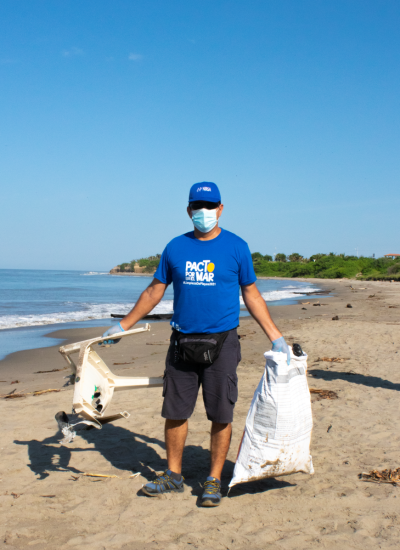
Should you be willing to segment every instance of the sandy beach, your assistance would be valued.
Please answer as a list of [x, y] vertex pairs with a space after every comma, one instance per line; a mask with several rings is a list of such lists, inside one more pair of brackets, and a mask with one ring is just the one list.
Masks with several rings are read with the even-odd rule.
[[[289, 343], [298, 342], [309, 355], [308, 378], [309, 387], [337, 392], [338, 399], [312, 399], [314, 423], [311, 449], [315, 470], [314, 476], [299, 474], [238, 485], [226, 495], [250, 402], [264, 368], [263, 353], [272, 346], [252, 318], [242, 319], [240, 325], [242, 360], [238, 368], [239, 398], [235, 411], [232, 443], [222, 479], [225, 497], [219, 508], [197, 508], [200, 485], [208, 474], [210, 425], [206, 419], [201, 396], [190, 421], [183, 471], [186, 486], [183, 494], [149, 498], [141, 494], [141, 486], [167, 467], [163, 439], [163, 421], [160, 417], [162, 399], [161, 388], [115, 393], [109, 413], [127, 410], [131, 416], [97, 430], [81, 430], [71, 444], [62, 447], [54, 416], [60, 410], [70, 414], [73, 388], [67, 385], [69, 372], [57, 346], [12, 354], [0, 362], [1, 395], [16, 389], [28, 392], [53, 388], [62, 391], [18, 399], [1, 399], [2, 430], [1, 455], [1, 542], [5, 548], [25, 548], [94, 550], [107, 549], [145, 550], [218, 549], [307, 549], [312, 548], [353, 549], [400, 548], [400, 486], [370, 483], [359, 479], [358, 474], [372, 470], [399, 467], [400, 353], [400, 287], [399, 283], [306, 279], [333, 290], [334, 295], [329, 298], [311, 296], [301, 300], [301, 304], [271, 308], [272, 315]], [[123, 375], [162, 375], [170, 330], [169, 323], [154, 323], [149, 333], [138, 334], [100, 352], [115, 373]], [[65, 338], [67, 343], [98, 336], [103, 332], [101, 327], [55, 332], [50, 337]], [[84, 472], [119, 476], [115, 478], [85, 477]], [[340, 358], [340, 362], [324, 361], [320, 358]], [[140, 472], [136, 479], [128, 476]]]

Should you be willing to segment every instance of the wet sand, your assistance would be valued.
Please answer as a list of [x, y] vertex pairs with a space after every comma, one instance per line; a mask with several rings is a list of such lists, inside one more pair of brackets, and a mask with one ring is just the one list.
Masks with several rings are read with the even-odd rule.
[[[272, 314], [289, 343], [298, 342], [309, 355], [308, 381], [311, 388], [332, 390], [338, 394], [338, 400], [313, 400], [314, 426], [311, 449], [315, 470], [314, 476], [299, 474], [240, 485], [232, 489], [219, 508], [201, 509], [196, 505], [200, 487], [208, 473], [210, 427], [200, 397], [190, 423], [183, 470], [186, 486], [184, 494], [150, 498], [141, 495], [140, 487], [166, 467], [160, 388], [136, 390], [116, 393], [107, 414], [127, 410], [132, 416], [96, 430], [80, 431], [72, 444], [60, 446], [54, 414], [61, 410], [71, 412], [72, 386], [67, 386], [69, 370], [37, 374], [42, 370], [64, 369], [66, 363], [58, 352], [58, 346], [15, 353], [0, 362], [1, 393], [6, 394], [14, 389], [30, 391], [52, 388], [63, 391], [0, 402], [3, 423], [0, 502], [1, 540], [6, 548], [132, 549], [137, 550], [199, 548], [228, 549], [391, 548], [400, 547], [400, 487], [360, 481], [357, 474], [375, 469], [399, 467], [400, 351], [400, 285], [395, 283], [342, 281], [322, 281], [335, 292], [334, 298], [308, 297], [300, 301], [311, 303], [271, 308]], [[235, 411], [232, 442], [222, 480], [225, 494], [232, 472], [248, 408], [264, 366], [263, 352], [270, 348], [270, 343], [253, 320], [249, 318], [240, 322], [242, 361], [239, 366], [239, 398]], [[170, 332], [169, 323], [153, 323], [151, 332], [136, 335], [100, 352], [114, 372], [121, 375], [161, 375]], [[53, 337], [66, 338], [66, 343], [94, 337], [104, 332], [99, 327], [52, 333]], [[93, 478], [81, 476], [85, 472], [114, 475], [121, 478]], [[343, 363], [320, 361], [320, 357], [343, 358]], [[141, 472], [140, 477], [129, 479], [132, 472]]]

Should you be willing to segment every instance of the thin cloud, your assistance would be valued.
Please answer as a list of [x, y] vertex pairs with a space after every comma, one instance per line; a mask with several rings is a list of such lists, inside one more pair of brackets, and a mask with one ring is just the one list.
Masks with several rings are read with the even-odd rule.
[[136, 53], [130, 53], [128, 57], [129, 60], [134, 61], [139, 61], [143, 59], [143, 55]]
[[63, 50], [62, 55], [65, 57], [79, 56], [84, 54], [82, 53], [84, 53], [82, 49], [75, 47], [72, 48], [68, 50]]

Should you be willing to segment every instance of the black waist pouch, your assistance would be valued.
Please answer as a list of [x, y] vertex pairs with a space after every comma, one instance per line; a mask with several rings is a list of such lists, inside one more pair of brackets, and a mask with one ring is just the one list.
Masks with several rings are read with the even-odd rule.
[[173, 335], [174, 357], [175, 362], [177, 362], [179, 358], [185, 362], [190, 363], [195, 363], [209, 365], [213, 363], [218, 357], [225, 341], [230, 331], [222, 332], [224, 333], [202, 334], [184, 334], [174, 330]]

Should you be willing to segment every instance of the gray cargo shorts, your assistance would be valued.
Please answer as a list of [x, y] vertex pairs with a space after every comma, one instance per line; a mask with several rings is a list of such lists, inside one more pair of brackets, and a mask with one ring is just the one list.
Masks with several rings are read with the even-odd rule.
[[233, 419], [233, 410], [238, 397], [238, 380], [236, 371], [241, 358], [240, 345], [236, 328], [230, 331], [222, 347], [219, 357], [210, 365], [201, 365], [193, 363], [186, 363], [179, 359], [175, 364], [174, 359], [173, 344], [170, 345], [166, 359], [166, 368], [164, 373], [162, 417], [173, 420], [182, 420], [190, 418], [193, 412], [196, 402], [200, 385], [202, 385], [203, 398], [208, 420], [218, 423], [231, 423]]

